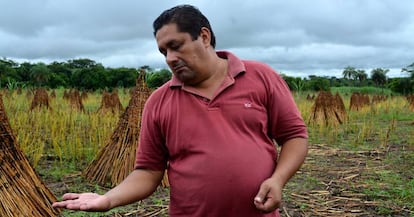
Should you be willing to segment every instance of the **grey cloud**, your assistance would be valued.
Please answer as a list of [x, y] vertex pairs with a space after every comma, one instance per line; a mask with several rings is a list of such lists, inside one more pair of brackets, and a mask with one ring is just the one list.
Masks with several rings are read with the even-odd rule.
[[70, 0], [55, 1], [51, 0], [28, 1], [18, 0], [11, 1], [0, 0], [0, 6], [3, 10], [0, 14], [0, 57], [14, 58], [32, 61], [45, 60], [63, 60], [79, 57], [90, 58], [112, 67], [149, 65], [153, 67], [166, 67], [162, 55], [158, 54], [155, 41], [152, 35], [152, 21], [165, 9], [177, 4], [186, 3], [194, 4], [209, 18], [217, 38], [217, 48], [231, 50], [242, 57], [266, 62], [276, 69], [295, 74], [303, 74], [316, 72], [332, 74], [332, 70], [337, 73], [348, 65], [369, 69], [377, 67], [391, 68], [395, 71], [414, 62], [414, 1], [406, 0], [397, 1], [389, 0], [321, 0], [305, 1], [295, 0], [289, 1], [269, 0], [255, 1], [251, 0], [241, 1], [230, 0], [224, 1], [215, 0], [207, 1], [170, 1], [90, 0], [86, 1]]

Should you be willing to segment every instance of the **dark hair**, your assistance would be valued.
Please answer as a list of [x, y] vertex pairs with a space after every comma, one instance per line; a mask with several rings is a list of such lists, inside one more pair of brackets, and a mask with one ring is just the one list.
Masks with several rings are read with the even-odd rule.
[[190, 34], [193, 40], [197, 39], [202, 27], [205, 27], [209, 29], [211, 33], [211, 41], [210, 43], [214, 48], [216, 44], [215, 36], [208, 20], [199, 10], [199, 9], [191, 5], [179, 5], [164, 11], [153, 23], [154, 35], [156, 35], [157, 31], [165, 25], [173, 23], [177, 24], [178, 32], [186, 32]]

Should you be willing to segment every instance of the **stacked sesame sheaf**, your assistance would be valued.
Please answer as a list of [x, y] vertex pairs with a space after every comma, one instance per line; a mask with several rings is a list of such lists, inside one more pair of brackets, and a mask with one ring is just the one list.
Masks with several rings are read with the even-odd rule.
[[35, 90], [33, 99], [30, 107], [30, 111], [31, 111], [37, 108], [38, 109], [42, 108], [43, 107], [51, 110], [50, 104], [50, 100], [48, 94], [46, 90], [42, 88], [39, 88]]
[[[151, 90], [146, 85], [144, 81], [145, 73], [142, 72], [139, 78], [138, 78], [130, 100], [128, 106], [122, 114], [116, 127], [108, 142], [99, 152], [95, 158], [83, 172], [83, 176], [89, 181], [103, 186], [114, 187], [120, 183], [133, 171], [139, 138], [141, 117], [145, 102], [151, 94]], [[167, 181], [164, 178], [163, 184], [165, 187]]]
[[320, 91], [318, 95], [315, 100], [314, 104], [312, 107], [308, 123], [316, 125], [325, 125], [325, 126], [329, 125], [336, 126], [344, 123], [348, 119], [346, 110], [343, 101], [341, 97], [338, 93], [334, 96], [332, 93], [324, 91]]
[[354, 93], [351, 95], [350, 104], [350, 110], [358, 111], [362, 109], [362, 108], [370, 105], [370, 99], [368, 95], [369, 94]]
[[80, 90], [72, 89], [68, 91], [65, 90], [63, 94], [63, 99], [67, 100], [69, 102], [70, 108], [74, 111], [86, 112], [85, 111], [85, 110], [82, 100], [87, 98], [88, 97], [86, 92], [84, 92], [83, 91], [82, 96], [79, 91]]
[[5, 111], [1, 93], [0, 96], [0, 199], [1, 203], [0, 208], [0, 216], [4, 217], [25, 216], [41, 217], [46, 216], [57, 216], [59, 211], [52, 208], [52, 203], [57, 200], [55, 197], [43, 183], [30, 164], [28, 160], [17, 144], [17, 141], [13, 133]]
[[414, 94], [410, 94], [412, 95], [409, 95], [406, 97], [409, 105], [409, 109], [412, 111], [414, 111]]
[[105, 113], [110, 112], [113, 114], [117, 112], [121, 112], [123, 111], [123, 107], [120, 100], [118, 95], [118, 91], [116, 89], [111, 93], [104, 91], [102, 95], [101, 106], [99, 107], [97, 112], [100, 113]]

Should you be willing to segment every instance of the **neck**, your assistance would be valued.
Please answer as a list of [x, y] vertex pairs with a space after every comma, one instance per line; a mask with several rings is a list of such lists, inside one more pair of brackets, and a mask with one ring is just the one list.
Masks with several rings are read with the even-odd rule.
[[221, 83], [221, 82], [227, 74], [227, 60], [218, 57], [213, 61], [211, 61], [210, 65], [213, 67], [207, 68], [208, 70], [209, 71], [205, 74], [207, 75], [205, 79], [198, 85], [203, 86], [208, 86], [213, 85], [217, 83]]
[[208, 76], [200, 82], [191, 86], [194, 88], [199, 92], [205, 96], [211, 99], [216, 91], [220, 86], [227, 75], [227, 67], [228, 63], [226, 59], [223, 59], [217, 56], [216, 55], [214, 61], [211, 61], [211, 68], [208, 68], [209, 72], [207, 74]]

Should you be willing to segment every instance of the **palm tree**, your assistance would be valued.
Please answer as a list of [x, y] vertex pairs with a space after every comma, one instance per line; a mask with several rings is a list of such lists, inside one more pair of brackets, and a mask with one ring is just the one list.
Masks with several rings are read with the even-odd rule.
[[389, 69], [376, 68], [371, 71], [371, 78], [376, 85], [378, 86], [382, 86], [386, 83], [387, 79], [386, 75], [389, 71]]
[[414, 79], [414, 63], [411, 64], [407, 66], [408, 67], [402, 69], [403, 72], [407, 72], [410, 76], [411, 79]]
[[344, 70], [342, 74], [343, 74], [344, 78], [349, 78], [347, 79], [355, 78], [355, 76], [357, 72], [355, 68], [350, 66], [347, 66]]
[[365, 72], [365, 70], [357, 70], [356, 77], [356, 78], [361, 82], [367, 79], [368, 77], [368, 76]]
[[414, 92], [414, 63], [411, 64], [407, 66], [408, 67], [402, 69], [403, 72], [407, 72], [409, 75], [409, 79], [408, 77], [406, 82], [407, 82], [411, 88], [411, 92]]

